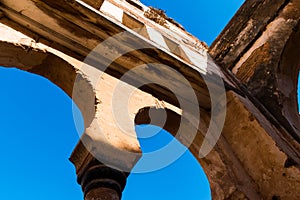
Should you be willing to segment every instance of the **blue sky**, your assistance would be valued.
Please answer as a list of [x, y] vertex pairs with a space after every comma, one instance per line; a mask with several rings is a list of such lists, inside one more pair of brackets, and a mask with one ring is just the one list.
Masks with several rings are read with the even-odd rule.
[[300, 71], [298, 74], [298, 83], [297, 92], [298, 106], [298, 111], [300, 114]]
[[[0, 104], [1, 131], [0, 152], [1, 161], [0, 170], [1, 177], [0, 188], [0, 199], [7, 200], [27, 199], [32, 200], [63, 200], [67, 199], [78, 200], [83, 199], [80, 187], [76, 182], [75, 170], [68, 158], [79, 138], [73, 119], [71, 99], [57, 87], [44, 78], [14, 69], [0, 68], [0, 89], [1, 93]], [[123, 196], [124, 200], [142, 200], [189, 199], [210, 199], [209, 186], [204, 174], [199, 165], [188, 151], [172, 165], [158, 171], [144, 174], [134, 174], [130, 176]], [[171, 17], [182, 24], [187, 30], [195, 35], [200, 39], [210, 44], [220, 32], [243, 2], [243, 0], [233, 0], [229, 1], [219, 0], [212, 1], [192, 0], [181, 1], [177, 0], [169, 1], [141, 0], [145, 4], [163, 9]], [[149, 139], [140, 141], [143, 151], [149, 151], [160, 147], [173, 138], [163, 130], [159, 135]], [[137, 129], [137, 134], [144, 134], [156, 128], [146, 128], [140, 125]], [[160, 162], [158, 158], [152, 162]]]

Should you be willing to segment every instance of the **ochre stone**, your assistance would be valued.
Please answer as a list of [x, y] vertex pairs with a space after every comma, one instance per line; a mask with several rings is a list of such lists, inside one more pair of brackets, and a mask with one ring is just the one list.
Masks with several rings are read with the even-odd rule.
[[[299, 57], [300, 39], [299, 23], [300, 13], [300, 0], [279, 0], [275, 2], [266, 0], [247, 0], [209, 49], [204, 44], [159, 10], [152, 9], [135, 0], [74, 1], [59, 0], [55, 1], [11, 0], [2, 0], [0, 6], [0, 66], [13, 67], [45, 77], [62, 89], [79, 107], [83, 115], [86, 130], [70, 158], [75, 167], [79, 182], [84, 190], [85, 200], [119, 200], [128, 174], [142, 155], [135, 131], [135, 124], [152, 124], [163, 127], [188, 148], [202, 166], [209, 180], [213, 199], [288, 199], [300, 199], [300, 125], [296, 93], [300, 61]], [[222, 114], [226, 114], [221, 134], [212, 150], [204, 158], [200, 153], [210, 127], [214, 127], [212, 133], [218, 129], [218, 120], [222, 120]], [[225, 94], [214, 102], [209, 87], [213, 87], [215, 91], [223, 91], [220, 84], [206, 84], [218, 77], [225, 86]], [[102, 50], [85, 65], [85, 59], [100, 43]], [[192, 102], [186, 91], [187, 86], [193, 89], [197, 102]], [[145, 70], [137, 75], [127, 73], [139, 66]], [[153, 67], [148, 63], [157, 63], [167, 66], [172, 70]], [[164, 87], [157, 84], [140, 85], [143, 81], [150, 82], [161, 81]], [[176, 96], [170, 88], [176, 88], [181, 92]], [[190, 85], [174, 73], [176, 72], [183, 76]], [[125, 91], [133, 91], [127, 100]], [[117, 56], [111, 63], [107, 62], [111, 56]], [[197, 109], [201, 112], [200, 118], [193, 111]], [[99, 70], [108, 65], [104, 74]], [[179, 99], [188, 106], [182, 108]], [[217, 110], [217, 116], [212, 115], [213, 109]], [[185, 132], [178, 133], [181, 127]], [[227, 106], [226, 113], [221, 112]]]

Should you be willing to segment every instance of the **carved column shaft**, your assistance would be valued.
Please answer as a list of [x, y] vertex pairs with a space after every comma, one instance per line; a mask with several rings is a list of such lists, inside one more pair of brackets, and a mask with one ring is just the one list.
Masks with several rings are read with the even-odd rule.
[[122, 192], [126, 184], [126, 179], [128, 174], [112, 168], [105, 165], [101, 163], [95, 159], [94, 159], [88, 163], [80, 173], [78, 173], [78, 182], [81, 186], [84, 193], [84, 200], [120, 200], [122, 196]]

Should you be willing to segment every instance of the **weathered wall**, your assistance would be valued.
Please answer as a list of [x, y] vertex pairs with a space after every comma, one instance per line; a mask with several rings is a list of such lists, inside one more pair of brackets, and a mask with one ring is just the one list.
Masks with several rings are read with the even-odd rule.
[[[232, 106], [234, 98], [230, 98], [228, 109], [234, 109], [234, 115], [227, 115], [231, 122], [224, 127], [224, 136], [236, 151], [235, 152], [241, 162], [257, 185], [261, 196], [265, 199], [288, 199], [298, 199], [298, 195], [288, 197], [288, 194], [294, 194], [299, 193], [299, 149], [299, 118], [297, 102], [297, 80], [300, 67], [299, 53], [300, 37], [299, 31], [300, 1], [270, 1], [266, 0], [254, 1], [248, 0], [244, 4], [212, 45], [209, 51], [212, 56], [236, 85], [253, 104], [257, 107], [253, 110], [246, 101], [242, 101], [250, 112], [248, 120], [238, 123], [240, 118], [238, 113], [242, 110], [236, 103]], [[257, 113], [261, 113], [267, 119], [262, 119]], [[259, 123], [254, 123], [255, 117]]]
[[246, 87], [250, 94], [262, 103], [267, 109], [298, 143], [300, 142], [300, 129], [299, 116], [297, 108], [297, 80], [300, 67], [300, 62], [298, 54], [300, 43], [299, 23], [300, 11], [300, 0], [280, 1], [275, 2], [266, 0], [256, 1], [248, 0], [245, 4], [238, 12], [211, 47], [210, 52], [220, 66], [227, 70], [231, 73]]
[[[94, 162], [96, 157], [113, 167], [126, 167], [130, 170], [141, 154], [134, 130], [134, 124], [149, 123], [162, 126], [177, 138], [182, 144], [186, 145], [201, 164], [210, 182], [213, 199], [300, 199], [300, 177], [299, 116], [296, 109], [296, 85], [299, 68], [299, 0], [276, 1], [260, 0], [247, 0], [243, 6], [210, 48], [209, 52], [222, 68], [222, 71], [207, 54], [204, 46], [196, 39], [187, 33], [176, 23], [164, 16], [158, 21], [167, 20], [160, 25], [143, 15], [149, 9], [137, 1], [83, 1], [100, 11], [90, 9], [82, 4], [71, 0], [59, 1], [2, 0], [0, 4], [0, 17], [2, 22], [10, 26], [0, 25], [0, 66], [14, 67], [44, 76], [64, 90], [79, 106], [83, 114], [86, 128], [84, 136], [75, 149], [71, 157], [79, 177], [89, 170], [90, 164]], [[124, 102], [122, 97], [113, 103], [114, 93], [118, 85], [128, 89], [134, 89], [136, 79], [127, 81], [131, 86], [119, 80], [124, 73], [136, 66], [150, 62], [157, 62], [171, 66], [185, 76], [191, 84], [196, 93], [201, 114], [200, 125], [195, 125], [193, 116], [184, 119], [182, 113], [191, 111], [177, 108], [178, 104], [176, 97], [170, 91], [156, 85], [135, 91], [128, 102]], [[222, 134], [213, 150], [204, 158], [198, 155], [212, 118], [210, 95], [203, 78], [219, 72], [227, 87], [227, 110], [225, 124]], [[150, 44], [151, 50], [133, 51], [120, 57], [110, 66], [110, 70], [103, 74], [96, 69], [81, 62], [90, 51], [102, 41], [125, 30], [129, 32], [128, 39], [114, 44], [121, 48], [112, 48], [111, 44], [100, 56], [105, 59], [106, 52], [121, 52], [127, 44]], [[158, 72], [149, 71], [138, 78], [150, 80], [164, 79], [167, 83], [181, 86], [181, 80], [166, 75], [166, 71]], [[116, 120], [116, 113], [129, 124], [121, 129]], [[197, 134], [191, 145], [186, 143], [192, 134], [192, 130], [197, 130]], [[178, 134], [178, 122], [189, 131]], [[87, 198], [92, 198], [103, 192], [92, 191]], [[162, 123], [161, 115], [166, 110], [167, 121]], [[20, 30], [31, 37], [26, 36], [13, 29]], [[149, 109], [152, 108], [151, 120], [149, 118]], [[134, 31], [130, 29], [143, 28]]]

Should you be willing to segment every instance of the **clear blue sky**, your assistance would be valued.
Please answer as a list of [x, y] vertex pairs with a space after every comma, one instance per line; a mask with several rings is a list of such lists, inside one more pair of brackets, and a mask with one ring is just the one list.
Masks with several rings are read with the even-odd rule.
[[298, 110], [300, 114], [300, 73], [299, 71], [298, 78], [298, 87], [297, 91], [298, 103]]
[[[0, 168], [1, 179], [0, 186], [0, 200], [17, 200], [21, 199], [32, 200], [83, 200], [81, 189], [77, 184], [74, 169], [68, 158], [79, 138], [74, 123], [72, 112], [72, 101], [61, 90], [44, 78], [14, 69], [0, 68], [0, 89], [1, 93], [0, 104], [1, 137], [0, 146], [1, 163]], [[179, 160], [162, 170], [145, 174], [134, 174], [129, 177], [127, 186], [124, 192], [123, 200], [162, 200], [171, 199], [176, 200], [186, 199], [190, 200], [197, 199], [210, 199], [208, 183], [203, 172], [188, 151]], [[208, 1], [199, 0], [173, 1], [142, 0], [145, 4], [160, 8], [166, 11], [168, 15], [178, 21], [190, 32], [210, 44], [220, 32], [244, 0], [236, 0], [226, 1], [222, 0]], [[160, 134], [150, 139], [140, 141], [143, 151], [149, 151], [160, 147], [171, 139], [170, 135], [164, 131]], [[154, 128], [141, 127], [137, 127], [137, 134], [153, 131]], [[158, 158], [152, 162], [160, 162]]]

